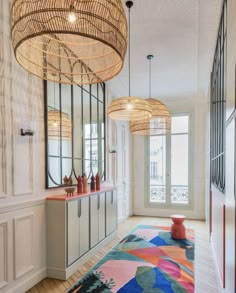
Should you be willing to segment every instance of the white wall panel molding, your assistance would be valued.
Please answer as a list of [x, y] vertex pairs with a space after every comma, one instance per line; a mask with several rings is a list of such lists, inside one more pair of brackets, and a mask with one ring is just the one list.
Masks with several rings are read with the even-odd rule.
[[[42, 81], [30, 75], [17, 64], [12, 49], [10, 33], [10, 24], [9, 20], [11, 0], [0, 1], [0, 198], [24, 195], [31, 195], [37, 191], [42, 190], [44, 182], [44, 175], [42, 171], [44, 167], [41, 159], [44, 155], [43, 135], [44, 131], [43, 126], [44, 113], [43, 108], [44, 104], [43, 85]], [[32, 120], [34, 122], [37, 133], [33, 138], [25, 137], [20, 136], [20, 128], [30, 128]], [[36, 142], [39, 137], [40, 143], [36, 145]]]
[[17, 203], [13, 202], [7, 204], [3, 206], [4, 205], [1, 205], [0, 210], [0, 214], [17, 210], [33, 207], [41, 205], [45, 205], [46, 203], [46, 199], [35, 199], [25, 202]]
[[5, 66], [3, 66], [4, 56], [4, 27], [5, 29], [4, 20], [4, 7], [5, 9], [4, 1], [0, 1], [0, 17], [1, 15], [0, 22], [0, 69], [1, 67], [0, 74], [0, 168], [1, 166], [0, 173], [0, 197], [6, 197], [6, 169], [7, 161], [6, 163], [7, 158], [6, 153], [6, 119], [5, 90]]
[[8, 231], [9, 223], [8, 221], [6, 222], [0, 222], [0, 289], [6, 286], [7, 286], [8, 282]]
[[24, 216], [14, 218], [14, 240], [13, 244], [14, 248], [14, 279], [16, 280], [24, 276], [28, 273], [34, 269], [33, 249], [34, 243], [33, 229], [34, 213], [30, 213]]

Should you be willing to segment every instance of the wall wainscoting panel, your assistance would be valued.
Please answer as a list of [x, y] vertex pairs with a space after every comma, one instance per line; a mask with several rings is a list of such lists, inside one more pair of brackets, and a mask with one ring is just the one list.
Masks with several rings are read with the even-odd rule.
[[8, 284], [8, 229], [9, 223], [7, 222], [1, 222], [0, 225], [0, 289], [4, 287]]
[[[34, 269], [33, 252], [33, 245], [34, 241], [33, 234], [33, 226], [34, 214], [30, 212], [30, 214], [16, 218], [14, 218], [14, 279], [16, 280], [25, 275]], [[24, 235], [24, 237], [21, 236]]]
[[[0, 1], [0, 97], [0, 198], [23, 195], [30, 196], [40, 189], [43, 191], [44, 187], [44, 175], [42, 171], [35, 169], [44, 168], [41, 158], [44, 157], [44, 146], [42, 142], [44, 141], [44, 104], [43, 81], [29, 74], [22, 68], [16, 62], [12, 48], [10, 32], [10, 20], [9, 22], [11, 1], [7, 1]], [[20, 129], [28, 129], [34, 128], [35, 134], [32, 138], [21, 136]], [[35, 176], [37, 176], [37, 188], [34, 182]], [[37, 158], [33, 155], [37, 153]], [[36, 143], [40, 142], [39, 146]]]
[[[6, 142], [6, 105], [5, 101], [6, 97], [5, 88], [6, 88], [5, 83], [6, 77], [5, 66], [9, 66], [9, 65], [8, 61], [4, 59], [4, 54], [5, 50], [4, 43], [5, 38], [4, 35], [5, 24], [4, 17], [4, 9], [6, 9], [4, 1], [0, 1], [0, 69], [1, 67], [0, 74], [0, 168], [1, 166], [0, 173], [0, 197], [6, 197], [7, 179], [6, 173], [7, 167]], [[2, 63], [6, 61], [5, 65]]]
[[15, 199], [11, 206], [0, 206], [0, 293], [14, 293], [25, 292], [28, 290], [47, 276], [46, 269], [46, 207], [45, 200], [38, 200], [32, 199], [32, 201], [22, 202], [17, 205]]
[[212, 188], [212, 206], [211, 210], [212, 218], [212, 231], [211, 235], [212, 245], [218, 272], [222, 285], [223, 288], [225, 284], [225, 199], [223, 194], [213, 185], [212, 184], [211, 190]]
[[[14, 187], [13, 194], [14, 196], [19, 195], [33, 194], [33, 166], [32, 162], [33, 158], [33, 151], [32, 142], [33, 138], [31, 137], [17, 136], [14, 140]], [[24, 180], [22, 183], [22, 176], [21, 178], [22, 170], [22, 166], [24, 166]], [[29, 162], [26, 165], [25, 162]]]

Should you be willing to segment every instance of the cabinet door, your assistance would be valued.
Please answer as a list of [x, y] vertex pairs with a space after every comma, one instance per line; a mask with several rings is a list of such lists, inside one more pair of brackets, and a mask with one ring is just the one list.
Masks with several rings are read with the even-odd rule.
[[79, 244], [80, 240], [79, 229], [79, 222], [80, 204], [80, 200], [75, 200], [71, 201], [68, 201], [67, 206], [67, 227], [68, 231], [67, 250], [67, 263], [68, 267], [70, 265], [79, 258]]
[[107, 236], [117, 229], [117, 200], [116, 191], [109, 191], [111, 192], [106, 192], [106, 236]]
[[99, 242], [103, 240], [105, 237], [105, 193], [102, 193], [98, 195], [99, 205], [99, 210], [98, 229], [98, 238]]
[[87, 197], [80, 199], [80, 205], [79, 224], [79, 238], [80, 236], [79, 256], [81, 256], [89, 250], [89, 198]]
[[98, 242], [99, 237], [98, 236], [98, 225], [99, 211], [99, 207], [98, 194], [96, 194], [90, 197], [90, 246], [91, 248], [95, 246]]

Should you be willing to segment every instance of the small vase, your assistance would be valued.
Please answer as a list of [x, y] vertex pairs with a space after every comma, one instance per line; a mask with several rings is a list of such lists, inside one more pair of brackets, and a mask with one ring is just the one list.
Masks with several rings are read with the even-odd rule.
[[83, 190], [82, 179], [80, 175], [78, 178], [77, 191], [78, 195], [79, 194], [83, 193]]
[[100, 190], [100, 176], [98, 172], [96, 175], [96, 190]]
[[91, 184], [90, 185], [91, 191], [95, 191], [95, 179], [94, 175], [92, 175], [91, 180]]
[[83, 193], [87, 193], [87, 178], [86, 174], [83, 174], [83, 178], [82, 176], [83, 180]]

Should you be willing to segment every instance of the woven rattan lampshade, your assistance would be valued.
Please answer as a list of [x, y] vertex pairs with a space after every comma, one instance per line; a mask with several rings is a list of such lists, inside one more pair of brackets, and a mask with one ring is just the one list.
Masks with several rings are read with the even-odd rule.
[[131, 121], [130, 122], [130, 131], [132, 134], [141, 135], [150, 135], [148, 136], [157, 135], [163, 135], [167, 134], [170, 130], [171, 124], [171, 118], [170, 113], [168, 109], [164, 104], [159, 101], [155, 99], [151, 98], [151, 60], [152, 60], [154, 56], [152, 55], [148, 55], [147, 58], [149, 61], [149, 99], [145, 100], [151, 105], [152, 109], [152, 117], [143, 119], [138, 119]]
[[144, 99], [143, 99], [136, 97], [132, 97], [128, 96], [130, 97], [122, 97], [117, 99], [113, 101], [112, 102], [108, 108], [108, 115], [111, 119], [118, 120], [123, 120], [128, 121], [141, 118], [143, 119], [151, 117], [152, 113], [152, 108], [150, 104]]
[[[72, 135], [72, 126], [70, 118], [69, 120], [68, 114], [61, 112], [57, 110], [53, 109], [48, 111], [48, 138], [51, 139], [59, 140], [61, 135], [62, 140], [67, 140], [71, 139]], [[61, 128], [60, 126], [61, 124]]]
[[170, 131], [171, 121], [170, 113], [166, 106], [162, 103], [159, 101], [155, 99], [150, 98], [145, 101], [148, 101], [152, 108], [152, 117], [150, 118], [134, 120], [130, 121], [130, 131], [132, 134], [141, 135], [150, 135], [148, 136], [166, 134]]
[[42, 0], [38, 1], [20, 0], [13, 0], [11, 12], [11, 34], [14, 53], [17, 60], [22, 67], [29, 72], [43, 79], [52, 80], [52, 73], [56, 73], [56, 77], [53, 81], [72, 84], [91, 84], [108, 80], [118, 74], [122, 68], [127, 48], [127, 22], [121, 0]]

